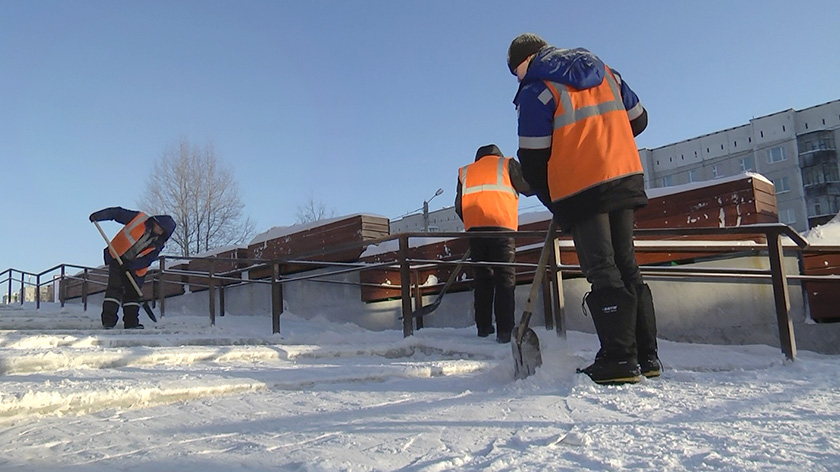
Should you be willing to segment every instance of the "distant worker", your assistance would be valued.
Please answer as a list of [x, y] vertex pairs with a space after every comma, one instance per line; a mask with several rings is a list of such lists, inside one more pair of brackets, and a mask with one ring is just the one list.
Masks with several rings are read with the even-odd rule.
[[[495, 143], [478, 148], [474, 163], [460, 168], [455, 203], [456, 212], [463, 222], [467, 231], [518, 231], [518, 194], [533, 195], [530, 187], [523, 178], [519, 162], [512, 158], [504, 156]], [[486, 337], [495, 332], [498, 343], [510, 343], [514, 322], [515, 298], [515, 269], [511, 266], [474, 266], [474, 309], [478, 336]], [[513, 237], [474, 237], [469, 239], [471, 260], [477, 262], [492, 262], [513, 263], [515, 259], [515, 245]], [[493, 313], [495, 313], [496, 330], [493, 326]]]
[[524, 177], [553, 215], [562, 230], [571, 233], [584, 275], [591, 284], [591, 291], [586, 298], [601, 345], [592, 365], [579, 370], [597, 383], [630, 383], [661, 375], [661, 364], [658, 356], [654, 307], [650, 288], [644, 282], [636, 260], [633, 238], [634, 210], [647, 204], [642, 165], [634, 138], [646, 128], [648, 116], [637, 96], [618, 73], [585, 48], [562, 49], [551, 46], [536, 34], [524, 33], [513, 40], [508, 51], [508, 68], [520, 83], [514, 102], [518, 111], [519, 157]]
[[[110, 246], [104, 249], [104, 260], [109, 269], [109, 276], [102, 307], [101, 319], [103, 327], [112, 328], [117, 324], [119, 306], [123, 306], [123, 321], [125, 329], [143, 329], [143, 325], [139, 323], [139, 311], [142, 297], [132, 285], [127, 277], [132, 276], [136, 282], [138, 287], [142, 288], [145, 275], [150, 264], [155, 261], [174, 231], [176, 224], [170, 215], [149, 216], [142, 212], [129, 210], [119, 207], [111, 207], [92, 213], [89, 218], [91, 222], [111, 220], [118, 222], [126, 226], [111, 240]], [[116, 256], [122, 260], [122, 267], [118, 262]], [[111, 247], [117, 254], [111, 254]]]

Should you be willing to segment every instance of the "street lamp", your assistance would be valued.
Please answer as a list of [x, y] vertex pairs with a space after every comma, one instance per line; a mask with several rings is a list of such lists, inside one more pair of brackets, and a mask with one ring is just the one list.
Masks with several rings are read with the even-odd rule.
[[427, 200], [424, 200], [423, 208], [424, 228], [424, 232], [429, 232], [429, 203], [437, 196], [441, 195], [445, 191], [441, 188], [439, 188], [432, 197]]

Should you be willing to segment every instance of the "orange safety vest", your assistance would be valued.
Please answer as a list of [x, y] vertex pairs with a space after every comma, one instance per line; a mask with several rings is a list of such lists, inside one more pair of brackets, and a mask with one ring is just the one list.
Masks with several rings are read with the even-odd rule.
[[580, 90], [557, 82], [545, 81], [557, 104], [554, 116], [551, 151], [547, 169], [550, 195], [553, 202], [572, 196], [602, 183], [644, 172], [617, 81], [611, 70], [605, 66], [605, 79], [596, 87]]
[[509, 172], [509, 158], [487, 155], [475, 162], [459, 169], [459, 177], [462, 192], [461, 207], [465, 229], [469, 230], [474, 227], [501, 227], [516, 231], [518, 227], [518, 193], [512, 185]]
[[[117, 233], [111, 241], [111, 249], [109, 249], [113, 258], [116, 258], [118, 254], [121, 257], [134, 247], [143, 236], [146, 229], [146, 222], [149, 216], [141, 211], [137, 216], [132, 219], [121, 231]], [[154, 245], [149, 245], [144, 248], [140, 248], [134, 259], [141, 257], [155, 250]], [[146, 274], [148, 268], [143, 268], [135, 271], [138, 277]]]

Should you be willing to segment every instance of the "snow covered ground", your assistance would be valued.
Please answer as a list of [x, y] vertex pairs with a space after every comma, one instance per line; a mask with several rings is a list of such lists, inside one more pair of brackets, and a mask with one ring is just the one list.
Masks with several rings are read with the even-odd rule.
[[173, 313], [144, 331], [99, 330], [96, 307], [85, 313], [78, 307], [0, 305], [0, 470], [147, 471], [228, 471], [245, 470], [334, 471], [403, 470], [407, 471], [682, 470], [836, 470], [840, 461], [840, 358], [800, 351], [796, 362], [788, 363], [778, 349], [767, 346], [713, 346], [661, 342], [661, 356], [667, 368], [662, 377], [631, 386], [597, 386], [574, 370], [590, 361], [598, 345], [595, 336], [571, 331], [565, 341], [540, 328], [544, 365], [533, 377], [514, 382], [510, 347], [474, 335], [474, 329], [424, 329], [406, 340], [399, 331], [371, 332], [352, 325], [282, 315], [282, 335], [271, 335], [270, 316], [226, 316], [210, 327], [207, 317]]

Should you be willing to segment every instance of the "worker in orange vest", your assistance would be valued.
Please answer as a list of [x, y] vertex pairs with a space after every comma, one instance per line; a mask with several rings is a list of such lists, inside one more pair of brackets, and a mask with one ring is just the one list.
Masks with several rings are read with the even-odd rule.
[[591, 291], [585, 299], [590, 310], [601, 345], [593, 364], [579, 370], [597, 383], [630, 383], [640, 381], [642, 377], [658, 377], [661, 371], [656, 339], [656, 326], [652, 293], [642, 277], [636, 260], [633, 239], [633, 211], [647, 204], [642, 165], [634, 138], [647, 127], [647, 113], [636, 95], [619, 74], [590, 52], [582, 48], [562, 49], [551, 46], [536, 34], [526, 33], [515, 37], [508, 50], [508, 68], [520, 83], [514, 102], [518, 111], [519, 157], [525, 178], [541, 200], [552, 212], [561, 229], [571, 233], [584, 275], [591, 284]]
[[[518, 204], [519, 194], [534, 195], [529, 185], [523, 179], [519, 162], [512, 158], [504, 156], [495, 143], [478, 148], [474, 162], [459, 169], [455, 206], [456, 212], [463, 222], [467, 231], [516, 231], [518, 227]], [[474, 268], [474, 309], [478, 336], [486, 337], [495, 332], [498, 343], [510, 343], [514, 322], [515, 298], [515, 271], [513, 266], [478, 266]], [[513, 263], [515, 259], [515, 240], [509, 236], [495, 237], [475, 237], [469, 239], [471, 260], [477, 262], [490, 262]], [[493, 325], [493, 313], [497, 322], [495, 331]]]
[[[119, 207], [111, 207], [92, 213], [89, 218], [91, 222], [98, 221], [113, 220], [125, 225], [113, 238], [110, 245], [104, 249], [104, 259], [109, 268], [109, 276], [102, 307], [101, 320], [104, 328], [113, 328], [118, 320], [117, 312], [122, 304], [124, 329], [143, 329], [143, 325], [139, 323], [139, 310], [141, 303], [141, 296], [126, 277], [132, 276], [139, 287], [143, 285], [145, 275], [150, 264], [155, 261], [177, 226], [171, 216], [165, 215], [150, 216], [143, 212], [130, 210]], [[116, 255], [122, 262], [122, 266], [118, 261]]]

